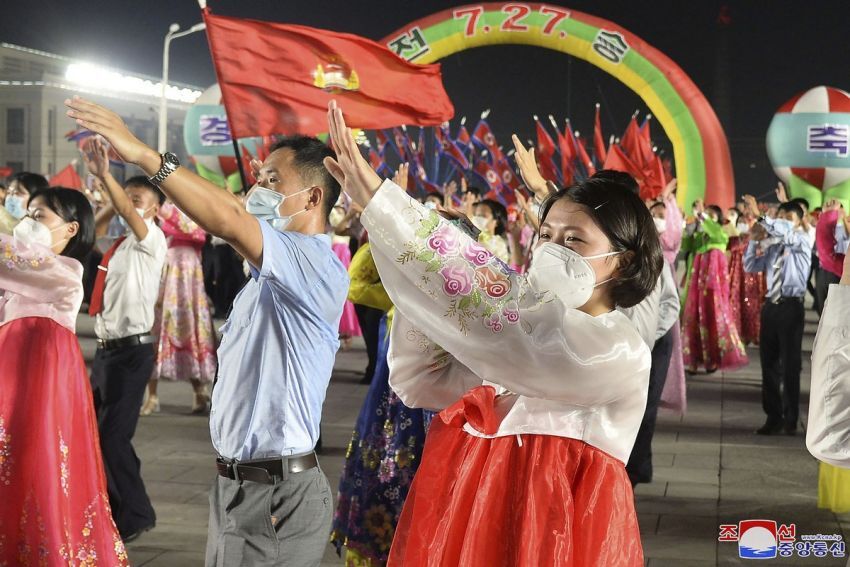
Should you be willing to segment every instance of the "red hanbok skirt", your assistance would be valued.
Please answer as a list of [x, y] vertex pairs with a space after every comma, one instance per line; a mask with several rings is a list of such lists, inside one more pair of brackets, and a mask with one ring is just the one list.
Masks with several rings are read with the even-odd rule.
[[475, 388], [433, 420], [425, 444], [423, 458], [406, 501], [392, 545], [388, 566], [524, 567], [643, 566], [643, 556], [632, 488], [622, 462], [579, 440], [556, 436], [527, 434], [503, 437], [490, 439], [472, 436], [461, 429], [466, 422], [483, 433], [495, 432], [499, 423], [494, 411], [495, 389], [487, 386]]
[[31, 317], [12, 321], [0, 327], [0, 508], [0, 565], [93, 565], [104, 566], [127, 565], [127, 555], [111, 516], [89, 381], [77, 338], [73, 333], [49, 318]]

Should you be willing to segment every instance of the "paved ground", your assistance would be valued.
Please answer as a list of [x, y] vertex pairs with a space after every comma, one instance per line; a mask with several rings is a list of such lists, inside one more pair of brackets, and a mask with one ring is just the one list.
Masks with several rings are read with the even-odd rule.
[[[652, 567], [676, 567], [748, 564], [739, 557], [736, 543], [717, 542], [719, 525], [749, 519], [768, 519], [783, 523], [796, 523], [798, 534], [840, 534], [850, 539], [850, 516], [841, 517], [816, 508], [818, 463], [806, 452], [803, 437], [760, 437], [751, 433], [763, 422], [760, 401], [758, 350], [750, 349], [751, 366], [735, 373], [690, 377], [688, 389], [689, 412], [683, 417], [667, 414], [661, 415], [654, 445], [655, 481], [637, 488], [636, 499], [647, 564]], [[141, 420], [136, 437], [136, 447], [143, 464], [142, 471], [158, 515], [158, 527], [128, 546], [133, 565], [187, 567], [203, 564], [208, 508], [207, 491], [215, 476], [206, 418], [189, 415], [192, 391], [188, 384], [163, 383], [160, 387], [162, 413]], [[336, 487], [351, 431], [367, 387], [357, 384], [366, 359], [362, 344], [355, 344], [351, 351], [339, 353], [324, 412], [322, 466]], [[845, 565], [845, 559], [798, 558], [756, 562], [760, 565]], [[79, 330], [84, 351], [90, 361], [94, 348], [91, 320], [81, 316]], [[816, 323], [808, 321], [804, 350], [810, 351]], [[809, 379], [808, 361], [804, 363], [803, 396], [805, 416]], [[323, 565], [342, 565], [329, 544]]]

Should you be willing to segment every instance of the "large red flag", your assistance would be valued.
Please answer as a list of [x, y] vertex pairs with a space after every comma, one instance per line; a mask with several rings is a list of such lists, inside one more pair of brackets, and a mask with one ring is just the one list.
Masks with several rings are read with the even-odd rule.
[[82, 182], [75, 168], [75, 163], [73, 162], [67, 166], [49, 179], [49, 186], [58, 186], [80, 190], [82, 189]]
[[217, 16], [205, 9], [204, 16], [210, 48], [232, 134], [238, 138], [275, 134], [316, 134], [327, 130], [327, 104], [332, 99], [338, 99], [344, 111], [348, 126], [367, 129], [385, 128], [401, 124], [420, 125], [437, 125], [452, 118], [455, 110], [444, 89], [439, 64], [417, 65], [403, 60], [386, 47], [364, 37], [303, 26]]
[[486, 148], [488, 152], [488, 160], [492, 162], [497, 162], [504, 158], [504, 156], [492, 131], [486, 120], [482, 117], [474, 129], [472, 136], [473, 141]]
[[594, 126], [594, 137], [593, 135], [594, 152], [597, 162], [600, 166], [605, 163], [607, 155], [606, 147], [602, 132], [600, 113], [600, 106], [597, 102], [596, 107]]
[[639, 129], [635, 116], [632, 117], [624, 133], [620, 143], [622, 151], [628, 156], [630, 160], [637, 165], [642, 166], [642, 153], [640, 148], [641, 144]]
[[612, 144], [608, 149], [607, 158], [604, 164], [604, 169], [610, 169], [625, 172], [634, 177], [638, 184], [642, 183], [644, 175], [638, 166], [634, 164], [618, 145]]
[[544, 178], [551, 181], [559, 181], [561, 177], [558, 172], [553, 160], [556, 150], [555, 142], [540, 122], [537, 116], [534, 117], [536, 127], [537, 147], [537, 154], [541, 173]]
[[577, 134], [575, 137], [579, 161], [585, 168], [588, 176], [592, 176], [596, 171], [595, 167], [586, 150], [584, 142]]

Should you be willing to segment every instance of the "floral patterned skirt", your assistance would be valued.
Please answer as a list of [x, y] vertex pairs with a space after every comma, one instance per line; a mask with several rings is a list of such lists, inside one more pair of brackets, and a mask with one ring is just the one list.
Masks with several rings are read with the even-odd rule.
[[30, 317], [8, 322], [0, 329], [0, 478], [0, 565], [75, 565], [122, 566], [128, 564], [126, 552], [111, 515], [89, 380], [77, 338], [73, 333], [49, 318]]
[[192, 246], [176, 246], [168, 249], [166, 264], [161, 282], [159, 299], [152, 334], [159, 337], [159, 348], [152, 379], [190, 380], [194, 379], [204, 383], [212, 383], [216, 372], [215, 338], [210, 307], [204, 284], [200, 253]]
[[426, 431], [427, 411], [407, 408], [389, 388], [389, 371], [386, 360], [388, 341], [385, 317], [381, 319], [378, 360], [374, 376], [359, 415], [348, 450], [341, 478], [331, 540], [341, 554], [343, 546], [347, 547], [346, 564], [350, 566], [378, 566], [386, 563], [396, 526], [409, 489], [420, 462]]
[[761, 310], [766, 292], [766, 285], [764, 272], [748, 273], [743, 268], [743, 257], [747, 242], [744, 238], [740, 244], [732, 248], [729, 266], [730, 278], [730, 306], [733, 318], [739, 331], [741, 339], [745, 345], [759, 343]]
[[724, 251], [713, 249], [695, 256], [683, 318], [683, 360], [686, 367], [695, 369], [701, 366], [708, 370], [732, 370], [748, 364], [746, 350], [740, 338], [737, 327], [732, 315], [729, 298], [729, 280], [727, 262]]

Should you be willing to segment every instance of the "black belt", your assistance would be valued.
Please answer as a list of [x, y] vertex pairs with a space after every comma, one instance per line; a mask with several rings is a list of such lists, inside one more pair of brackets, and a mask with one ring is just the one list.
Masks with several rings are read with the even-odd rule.
[[116, 339], [97, 339], [98, 348], [106, 350], [111, 350], [121, 348], [146, 344], [151, 344], [155, 341], [154, 337], [147, 333], [143, 333]]
[[217, 457], [216, 464], [219, 475], [234, 480], [249, 481], [267, 484], [275, 484], [276, 478], [283, 479], [289, 474], [302, 472], [318, 466], [318, 461], [315, 451], [305, 455], [289, 456], [273, 459], [243, 461], [239, 462], [221, 457]]
[[782, 296], [774, 300], [775, 299], [766, 298], [768, 303], [775, 304], [780, 304], [789, 302], [804, 303], [804, 297], [788, 296]]

